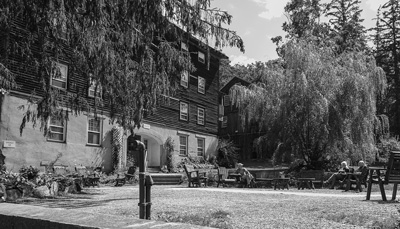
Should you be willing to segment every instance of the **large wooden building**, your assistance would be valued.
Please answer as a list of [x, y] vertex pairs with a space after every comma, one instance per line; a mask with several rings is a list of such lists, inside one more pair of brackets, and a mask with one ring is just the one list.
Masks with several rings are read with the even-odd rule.
[[[184, 51], [190, 52], [191, 60], [197, 70], [191, 73], [183, 72], [179, 87], [175, 96], [169, 98], [167, 102], [158, 107], [155, 113], [145, 118], [141, 128], [133, 130], [133, 133], [119, 129], [122, 145], [119, 166], [124, 167], [130, 157], [135, 157], [135, 152], [131, 149], [132, 141], [138, 139], [146, 144], [148, 152], [148, 166], [159, 168], [165, 164], [166, 156], [163, 149], [163, 145], [169, 136], [175, 143], [175, 157], [180, 159], [190, 156], [205, 156], [215, 153], [218, 140], [218, 128], [219, 64], [221, 58], [227, 58], [223, 54], [209, 47], [192, 36], [187, 43], [181, 43], [180, 48]], [[24, 165], [40, 166], [40, 161], [51, 161], [61, 152], [63, 156], [58, 160], [62, 164], [73, 167], [80, 164], [88, 166], [104, 166], [106, 171], [111, 171], [113, 167], [112, 149], [113, 131], [119, 128], [109, 122], [109, 114], [106, 109], [99, 114], [100, 119], [94, 118], [93, 114], [87, 113], [76, 115], [70, 115], [67, 122], [61, 123], [50, 119], [49, 126], [53, 134], [45, 137], [38, 127], [34, 128], [28, 122], [21, 137], [20, 132], [20, 126], [25, 110], [18, 108], [27, 104], [27, 100], [35, 90], [37, 97], [43, 96], [40, 82], [32, 75], [35, 71], [25, 66], [23, 62], [11, 56], [12, 63], [8, 66], [14, 75], [19, 88], [2, 95], [0, 107], [0, 137], [2, 152], [6, 157], [5, 161], [8, 169], [15, 171]], [[89, 102], [93, 102], [96, 96], [94, 87], [84, 79], [78, 73], [70, 71], [71, 63], [61, 55], [56, 63], [61, 73], [61, 77], [51, 79], [51, 86], [61, 89], [62, 93], [80, 93], [88, 98]], [[17, 23], [12, 32], [17, 33], [25, 33]], [[68, 48], [66, 48], [65, 55], [68, 55]]]
[[245, 161], [251, 159], [260, 159], [257, 154], [257, 150], [254, 145], [254, 140], [258, 138], [264, 134], [259, 130], [258, 124], [254, 122], [247, 123], [242, 121], [242, 117], [240, 115], [238, 107], [234, 106], [231, 102], [230, 95], [230, 90], [234, 85], [238, 85], [247, 86], [251, 83], [238, 77], [234, 77], [220, 89], [220, 124], [219, 134], [220, 138], [231, 140], [235, 145], [239, 149], [240, 161]]

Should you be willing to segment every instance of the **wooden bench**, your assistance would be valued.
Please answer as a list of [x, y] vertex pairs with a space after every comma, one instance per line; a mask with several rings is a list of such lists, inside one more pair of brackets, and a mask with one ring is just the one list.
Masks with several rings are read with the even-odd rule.
[[227, 184], [236, 184], [237, 182], [238, 181], [234, 178], [228, 178], [229, 176], [229, 170], [225, 167], [219, 167], [218, 170], [218, 178], [217, 182], [218, 182], [217, 186], [218, 188], [221, 183], [223, 187], [226, 187]]
[[[275, 186], [275, 183], [279, 186], [281, 186], [277, 184], [283, 183], [278, 180], [275, 182], [275, 179], [280, 178], [281, 173], [286, 171], [288, 169], [284, 168], [271, 168], [273, 169], [263, 170], [256, 170], [248, 169], [255, 179], [255, 187], [262, 187], [269, 188]], [[285, 186], [286, 188], [286, 183]]]
[[324, 170], [302, 170], [297, 174], [296, 179], [297, 182], [296, 182], [298, 189], [302, 189], [306, 188], [310, 189], [314, 189], [316, 185], [321, 188], [323, 187], [324, 175]]
[[201, 186], [201, 184], [204, 184], [204, 186], [207, 186], [207, 183], [208, 179], [206, 175], [206, 172], [201, 172], [197, 169], [195, 169], [193, 165], [185, 164], [184, 167], [188, 180], [188, 187], [192, 187], [196, 186], [197, 187]]

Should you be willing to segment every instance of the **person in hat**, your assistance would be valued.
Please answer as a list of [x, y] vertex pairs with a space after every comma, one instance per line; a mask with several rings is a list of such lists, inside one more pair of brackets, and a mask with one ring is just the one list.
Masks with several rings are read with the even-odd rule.
[[250, 187], [251, 182], [253, 182], [254, 178], [250, 172], [245, 168], [244, 168], [242, 163], [238, 163], [236, 173], [241, 175], [241, 181], [247, 185], [247, 187]]

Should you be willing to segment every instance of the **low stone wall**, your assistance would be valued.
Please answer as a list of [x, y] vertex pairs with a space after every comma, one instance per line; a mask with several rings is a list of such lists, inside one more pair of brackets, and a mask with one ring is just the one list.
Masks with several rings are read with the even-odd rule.
[[20, 204], [0, 203], [0, 228], [37, 229], [49, 228], [62, 229], [83, 229], [106, 228], [114, 229], [119, 228], [140, 228], [144, 229], [151, 228], [172, 228], [176, 229], [195, 228], [207, 228], [199, 226], [177, 223], [169, 223], [157, 221], [130, 218], [114, 215], [99, 214], [81, 211], [81, 210], [70, 209], [48, 208], [37, 206], [26, 205]]

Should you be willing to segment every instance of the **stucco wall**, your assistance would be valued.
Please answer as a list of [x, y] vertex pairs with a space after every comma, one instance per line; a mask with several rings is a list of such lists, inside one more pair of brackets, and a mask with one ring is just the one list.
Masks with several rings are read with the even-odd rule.
[[[48, 141], [39, 128], [40, 126], [33, 128], [31, 123], [27, 123], [22, 135], [20, 137], [19, 129], [22, 119], [24, 111], [17, 108], [21, 105], [26, 105], [26, 100], [12, 96], [6, 95], [3, 102], [0, 126], [0, 139], [3, 153], [6, 157], [5, 161], [8, 170], [17, 172], [22, 165], [31, 165], [40, 168], [40, 161], [51, 161], [55, 159], [58, 153], [62, 153], [63, 156], [59, 159], [60, 163], [70, 166], [73, 169], [77, 165], [93, 166], [104, 165], [106, 170], [111, 170], [111, 134], [110, 129], [112, 128], [107, 119], [103, 120], [103, 139], [101, 147], [93, 146], [87, 146], [87, 115], [82, 115], [78, 116], [70, 115], [67, 124], [66, 143], [52, 142]], [[16, 142], [16, 148], [3, 148], [3, 140], [10, 140]]]
[[[61, 143], [48, 141], [43, 135], [38, 126], [34, 129], [31, 122], [27, 124], [21, 137], [19, 131], [24, 111], [17, 108], [22, 105], [26, 105], [26, 100], [12, 96], [6, 95], [3, 100], [0, 127], [0, 140], [3, 153], [6, 157], [5, 161], [8, 170], [17, 172], [22, 165], [31, 165], [40, 168], [40, 161], [51, 161], [55, 159], [58, 153], [64, 154], [59, 160], [60, 163], [67, 165], [72, 169], [77, 165], [94, 166], [103, 165], [106, 171], [112, 171], [112, 154], [111, 150], [112, 128], [107, 117], [103, 117], [103, 128], [102, 145], [99, 147], [87, 145], [87, 116], [83, 115], [75, 116], [70, 114], [67, 126], [66, 143]], [[179, 135], [184, 135], [188, 136], [188, 154], [191, 156], [197, 156], [197, 138], [205, 138], [205, 155], [215, 155], [215, 151], [218, 143], [217, 136], [200, 134], [191, 132], [181, 131], [162, 126], [144, 122], [146, 123], [142, 128], [134, 130], [135, 134], [151, 139], [151, 148], [157, 150], [160, 157], [160, 166], [165, 164], [166, 157], [162, 146], [168, 137], [171, 137], [175, 144], [175, 150], [174, 154], [178, 161], [184, 157], [179, 155]], [[3, 148], [3, 140], [10, 140], [16, 142], [16, 148]], [[126, 153], [126, 137], [131, 134], [127, 131], [124, 137], [123, 148], [123, 153]]]

